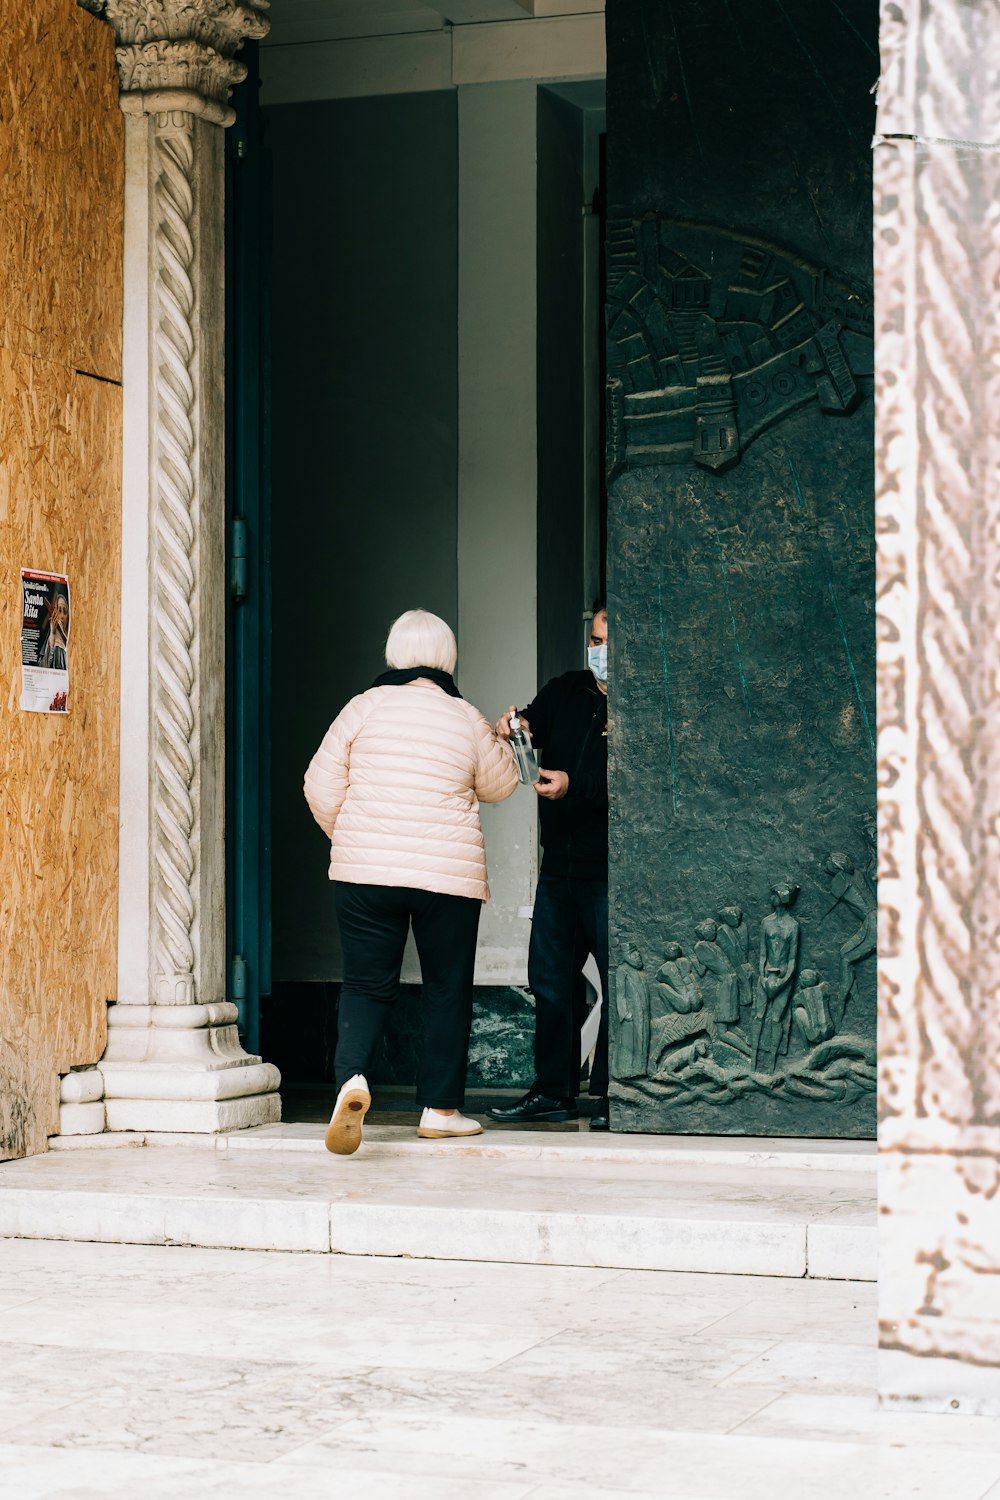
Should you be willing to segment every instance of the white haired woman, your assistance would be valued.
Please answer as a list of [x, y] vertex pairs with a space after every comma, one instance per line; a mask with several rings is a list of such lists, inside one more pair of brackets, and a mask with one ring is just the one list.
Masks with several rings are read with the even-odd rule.
[[482, 1126], [462, 1115], [472, 1013], [473, 972], [480, 912], [489, 895], [478, 803], [504, 801], [518, 785], [514, 757], [484, 717], [461, 697], [452, 675], [458, 654], [454, 633], [441, 618], [422, 610], [410, 610], [394, 621], [385, 647], [387, 670], [369, 690], [352, 699], [333, 722], [306, 773], [304, 791], [312, 814], [331, 841], [330, 864], [344, 959], [335, 1067], [338, 1097], [326, 1135], [327, 1149], [343, 1155], [357, 1151], [371, 1097], [367, 1081], [387, 1014], [398, 994], [404, 948], [411, 923], [421, 965], [424, 1029], [416, 1102], [423, 1108], [417, 1135], [429, 1138], [479, 1134]]

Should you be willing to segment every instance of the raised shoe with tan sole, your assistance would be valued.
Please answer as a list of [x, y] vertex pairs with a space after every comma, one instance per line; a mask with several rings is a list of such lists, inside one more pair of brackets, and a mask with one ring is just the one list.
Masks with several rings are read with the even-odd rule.
[[363, 1120], [371, 1105], [371, 1094], [365, 1078], [361, 1075], [355, 1075], [344, 1084], [339, 1092], [325, 1137], [326, 1150], [336, 1154], [347, 1155], [355, 1153], [362, 1141]]
[[476, 1121], [464, 1116], [456, 1110], [453, 1114], [445, 1114], [429, 1108], [424, 1108], [417, 1130], [418, 1137], [426, 1139], [440, 1139], [473, 1136], [482, 1133], [482, 1126]]

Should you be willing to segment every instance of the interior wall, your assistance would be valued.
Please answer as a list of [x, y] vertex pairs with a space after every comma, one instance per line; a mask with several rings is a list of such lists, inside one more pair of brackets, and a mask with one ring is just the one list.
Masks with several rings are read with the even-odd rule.
[[[537, 686], [537, 627], [536, 184], [536, 84], [524, 80], [459, 88], [459, 636], [461, 683], [468, 697], [492, 720], [510, 704], [529, 702]], [[480, 921], [476, 974], [477, 984], [525, 983], [529, 927], [521, 912], [532, 900], [537, 869], [537, 799], [531, 788], [519, 787], [507, 802], [481, 808], [492, 896]]]
[[272, 380], [272, 477], [273, 687], [272, 691], [273, 975], [276, 980], [339, 980], [339, 943], [327, 873], [328, 845], [308, 813], [301, 791], [304, 770], [334, 715], [384, 668], [382, 647], [392, 619], [408, 607], [427, 607], [457, 626], [457, 122], [453, 91], [284, 105], [264, 112], [273, 165]]
[[[115, 994], [117, 929], [119, 640], [123, 138], [112, 30], [69, 0], [37, 0], [29, 7], [0, 3], [0, 71], [5, 80], [5, 147], [0, 203], [0, 627], [6, 688], [0, 700], [0, 926], [0, 1158], [35, 1153], [58, 1130], [58, 1074], [98, 1060], [105, 1046], [107, 1001]], [[22, 566], [67, 573], [71, 585], [69, 712], [64, 716], [20, 712], [20, 570]]]
[[[527, 78], [438, 92], [383, 95], [265, 108], [274, 179], [273, 354], [274, 673], [273, 760], [274, 980], [338, 981], [341, 970], [322, 841], [300, 799], [301, 773], [333, 714], [377, 673], [385, 627], [398, 610], [420, 602], [457, 621], [460, 687], [491, 719], [512, 701], [528, 702], [541, 678], [581, 663], [585, 603], [583, 264], [583, 117], [603, 103], [603, 87], [569, 102], [553, 97], [539, 126], [539, 86]], [[478, 985], [523, 984], [537, 864], [536, 800], [524, 789], [502, 807], [482, 809], [492, 894], [481, 924], [476, 977]], [[308, 525], [310, 556], [323, 556], [343, 616], [343, 656], [319, 668], [299, 642], [323, 633], [324, 604], [305, 586], [290, 591], [294, 608], [281, 608], [282, 578], [301, 584], [303, 525]], [[539, 655], [538, 583], [545, 592], [542, 659]], [[404, 964], [404, 981], [420, 978], [412, 947]], [[547, 485], [546, 518], [539, 531], [539, 487]]]

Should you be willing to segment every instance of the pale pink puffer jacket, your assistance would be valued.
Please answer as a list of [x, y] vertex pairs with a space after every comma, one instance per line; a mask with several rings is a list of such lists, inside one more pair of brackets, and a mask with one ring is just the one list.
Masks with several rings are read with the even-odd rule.
[[333, 723], [305, 773], [304, 793], [315, 820], [331, 839], [330, 879], [351, 883], [407, 887], [489, 900], [484, 840], [478, 810], [479, 802], [500, 802], [511, 795], [518, 783], [513, 754], [475, 707], [430, 683], [419, 681], [407, 685], [375, 687], [351, 699]]

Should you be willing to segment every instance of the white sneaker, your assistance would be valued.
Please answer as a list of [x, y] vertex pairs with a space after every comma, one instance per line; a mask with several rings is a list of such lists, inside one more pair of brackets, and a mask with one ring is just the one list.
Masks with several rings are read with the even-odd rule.
[[365, 1078], [361, 1075], [355, 1075], [344, 1084], [339, 1093], [325, 1137], [326, 1149], [333, 1153], [346, 1155], [355, 1153], [361, 1143], [363, 1120], [371, 1105], [371, 1095]]
[[430, 1108], [424, 1108], [417, 1131], [418, 1137], [436, 1139], [452, 1137], [474, 1136], [482, 1133], [482, 1126], [474, 1120], [463, 1116], [459, 1111], [446, 1115]]

